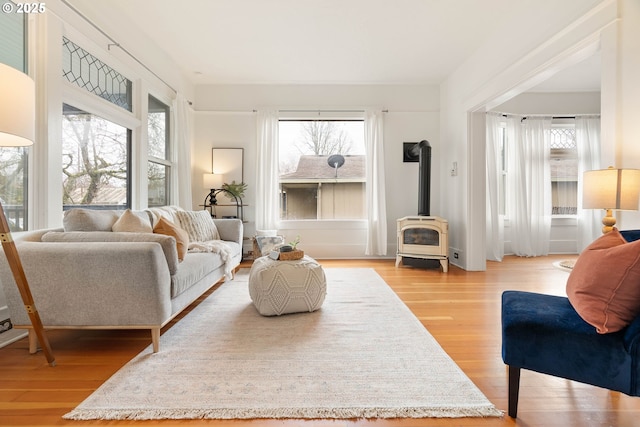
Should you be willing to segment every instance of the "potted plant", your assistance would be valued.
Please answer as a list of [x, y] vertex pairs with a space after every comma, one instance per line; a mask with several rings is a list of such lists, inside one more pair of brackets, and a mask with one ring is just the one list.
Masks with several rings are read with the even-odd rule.
[[247, 187], [247, 184], [242, 182], [238, 183], [234, 180], [230, 183], [224, 183], [221, 188], [234, 197], [236, 197], [241, 200]]

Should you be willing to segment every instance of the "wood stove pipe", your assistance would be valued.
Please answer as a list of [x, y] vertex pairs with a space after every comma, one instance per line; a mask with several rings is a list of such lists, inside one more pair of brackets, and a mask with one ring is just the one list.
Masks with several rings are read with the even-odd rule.
[[419, 183], [418, 206], [418, 216], [430, 216], [430, 186], [431, 164], [431, 146], [427, 140], [422, 140], [409, 149], [409, 153], [414, 157], [419, 156]]

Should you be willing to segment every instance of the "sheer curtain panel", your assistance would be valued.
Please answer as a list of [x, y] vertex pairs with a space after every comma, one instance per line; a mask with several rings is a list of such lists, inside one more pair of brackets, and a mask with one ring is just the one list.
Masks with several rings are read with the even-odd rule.
[[575, 125], [576, 133], [576, 141], [578, 153], [578, 182], [577, 237], [577, 249], [579, 253], [594, 240], [601, 235], [601, 220], [602, 212], [594, 209], [582, 209], [583, 183], [583, 176], [585, 171], [601, 169], [600, 160], [600, 118], [597, 116], [583, 116], [581, 117], [576, 117]]
[[550, 138], [551, 117], [531, 117], [507, 116], [507, 177], [505, 185], [506, 189], [507, 215], [509, 219], [511, 248], [517, 256], [536, 256], [547, 255], [549, 251], [551, 220]]
[[279, 115], [277, 110], [260, 110], [257, 114], [257, 144], [256, 197], [256, 230], [277, 229], [279, 218], [279, 181], [278, 174], [279, 168], [278, 163], [279, 155], [278, 151], [279, 139], [278, 129], [279, 125]]
[[383, 116], [381, 111], [365, 111], [365, 126], [364, 135], [366, 155], [366, 200], [368, 228], [365, 255], [387, 255], [387, 232], [386, 209], [383, 134]]
[[173, 195], [172, 200], [181, 207], [188, 210], [192, 210], [191, 175], [192, 168], [191, 153], [191, 144], [192, 140], [191, 135], [191, 108], [187, 99], [181, 94], [177, 94], [176, 98], [173, 102], [173, 111], [175, 112], [174, 129], [174, 150], [172, 150], [173, 164], [177, 166], [177, 171], [172, 171], [171, 178], [171, 187], [173, 190]]

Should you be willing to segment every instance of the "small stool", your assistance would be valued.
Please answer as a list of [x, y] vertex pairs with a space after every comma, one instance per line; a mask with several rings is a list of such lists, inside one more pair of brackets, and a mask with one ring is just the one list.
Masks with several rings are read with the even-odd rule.
[[301, 312], [312, 312], [318, 310], [324, 301], [326, 294], [326, 278], [322, 267], [312, 258], [305, 256], [300, 260], [284, 261], [274, 260], [266, 256], [255, 260], [251, 268], [249, 278], [249, 292], [254, 305], [260, 314], [264, 316], [270, 316]]

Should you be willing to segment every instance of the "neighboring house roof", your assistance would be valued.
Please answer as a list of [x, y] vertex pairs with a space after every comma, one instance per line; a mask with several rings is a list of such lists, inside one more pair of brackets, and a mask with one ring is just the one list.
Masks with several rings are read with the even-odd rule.
[[302, 155], [299, 160], [296, 171], [286, 174], [280, 176], [280, 182], [289, 182], [330, 180], [351, 181], [364, 181], [366, 176], [365, 167], [365, 155], [344, 155], [345, 162], [341, 167], [336, 169], [328, 164], [329, 155]]
[[[97, 194], [92, 202], [95, 205], [126, 205], [127, 201], [127, 189], [120, 187], [100, 187]], [[70, 196], [76, 203], [80, 203], [87, 188], [77, 188], [71, 192]]]

